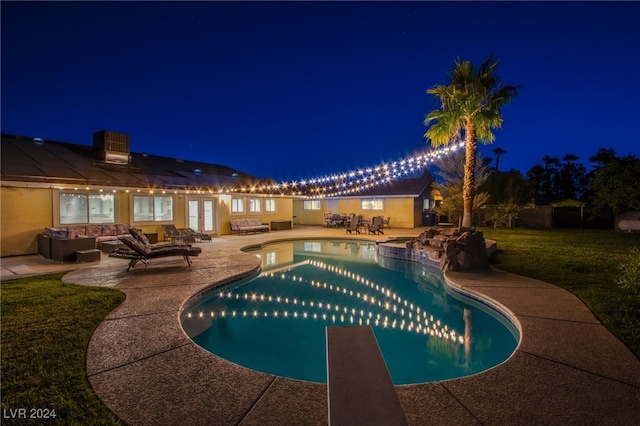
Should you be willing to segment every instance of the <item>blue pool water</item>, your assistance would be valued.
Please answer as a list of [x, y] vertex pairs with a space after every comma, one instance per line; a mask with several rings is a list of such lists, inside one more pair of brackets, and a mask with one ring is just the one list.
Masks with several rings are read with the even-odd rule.
[[326, 345], [325, 326], [371, 324], [394, 384], [404, 384], [430, 382], [465, 376], [488, 369], [503, 362], [514, 352], [519, 339], [517, 329], [499, 313], [482, 304], [446, 291], [442, 273], [428, 266], [378, 256], [375, 243], [343, 240], [319, 240], [315, 241], [294, 241], [272, 244], [253, 252], [262, 259], [262, 273], [235, 282], [202, 295], [183, 310], [181, 318], [185, 331], [199, 345], [224, 359], [251, 369], [280, 376], [326, 384]]

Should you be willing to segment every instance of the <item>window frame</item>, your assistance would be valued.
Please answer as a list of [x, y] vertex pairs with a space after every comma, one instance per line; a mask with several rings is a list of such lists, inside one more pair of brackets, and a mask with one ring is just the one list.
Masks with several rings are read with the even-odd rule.
[[[232, 195], [230, 202], [230, 213], [238, 215], [247, 213], [246, 212], [246, 201], [245, 197], [233, 197]], [[241, 205], [241, 210], [236, 210], [237, 206], [236, 206], [239, 202]]]
[[[115, 224], [119, 215], [119, 198], [115, 192], [107, 192], [100, 190], [87, 190], [57, 189], [54, 191], [53, 202], [53, 220], [54, 226], [58, 226], [62, 227], [67, 226], [97, 225], [106, 224]], [[61, 213], [60, 209], [61, 205], [61, 196], [64, 194], [70, 194], [76, 196], [84, 196], [86, 200], [86, 221], [82, 222], [62, 223]], [[109, 195], [113, 197], [113, 202], [111, 216], [112, 221], [103, 221], [97, 222], [91, 221], [91, 208], [90, 197], [96, 195]]]
[[[361, 210], [366, 211], [383, 211], [384, 209], [384, 198], [364, 198], [362, 199], [361, 200]], [[376, 209], [376, 204], [378, 204], [379, 202], [380, 207]], [[365, 205], [366, 202], [369, 206]]]
[[251, 197], [252, 198], [249, 198], [248, 208], [249, 206], [248, 213], [251, 214], [258, 214], [262, 213], [262, 206], [261, 199], [259, 198]]
[[304, 200], [303, 205], [303, 210], [314, 211], [320, 211], [321, 209], [321, 201], [319, 200]]
[[[175, 214], [177, 202], [175, 195], [169, 194], [152, 194], [130, 193], [130, 208], [129, 215], [131, 224], [141, 225], [146, 224], [171, 223], [175, 223], [176, 218]], [[136, 220], [135, 205], [135, 197], [140, 197], [151, 198], [153, 210], [151, 219], [140, 220]], [[156, 207], [158, 198], [167, 198], [171, 199], [171, 218], [165, 218], [157, 219]]]
[[[265, 213], [276, 213], [277, 211], [277, 202], [275, 198], [268, 198], [266, 199], [265, 200]], [[272, 204], [272, 209], [269, 208], [270, 204]]]

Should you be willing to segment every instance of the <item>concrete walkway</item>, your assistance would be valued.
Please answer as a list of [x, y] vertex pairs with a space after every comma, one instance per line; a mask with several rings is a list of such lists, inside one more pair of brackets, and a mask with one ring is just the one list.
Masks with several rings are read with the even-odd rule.
[[[297, 227], [293, 230], [246, 236], [224, 236], [199, 245], [204, 250], [189, 269], [182, 259], [157, 259], [146, 270], [140, 266], [127, 274], [126, 261], [103, 256], [101, 262], [78, 265], [51, 265], [58, 267], [82, 267], [64, 276], [64, 281], [77, 284], [107, 286], [122, 290], [127, 299], [98, 326], [88, 347], [87, 372], [91, 385], [108, 407], [127, 423], [135, 425], [327, 425], [327, 387], [323, 385], [287, 379], [252, 371], [220, 359], [197, 346], [186, 336], [179, 323], [179, 313], [191, 297], [209, 287], [219, 285], [257, 269], [260, 261], [256, 256], [239, 251], [242, 247], [278, 239], [317, 237], [346, 237], [345, 231], [318, 227]], [[447, 273], [449, 284], [493, 301], [514, 314], [522, 329], [521, 343], [511, 359], [493, 369], [470, 377], [440, 382], [395, 387], [410, 425], [640, 425], [640, 362], [629, 349], [604, 328], [582, 302], [567, 291], [543, 282], [488, 268], [474, 273]], [[29, 258], [2, 258], [3, 277], [29, 274]], [[383, 236], [356, 236], [360, 238], [380, 239], [392, 236], [417, 236], [421, 229], [401, 230], [391, 229]]]

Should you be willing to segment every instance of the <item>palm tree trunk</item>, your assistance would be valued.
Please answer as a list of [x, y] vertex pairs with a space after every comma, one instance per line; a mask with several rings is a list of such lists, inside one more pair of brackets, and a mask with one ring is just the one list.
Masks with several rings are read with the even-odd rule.
[[477, 145], [477, 140], [474, 125], [471, 118], [467, 118], [465, 133], [465, 160], [463, 190], [463, 204], [464, 212], [463, 216], [462, 227], [471, 227], [472, 225], [473, 202], [474, 194]]

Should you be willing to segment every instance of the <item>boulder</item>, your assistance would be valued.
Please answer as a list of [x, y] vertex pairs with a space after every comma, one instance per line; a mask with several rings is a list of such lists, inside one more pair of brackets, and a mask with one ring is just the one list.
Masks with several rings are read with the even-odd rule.
[[483, 233], [472, 228], [463, 228], [457, 229], [439, 230], [432, 228], [428, 228], [415, 239], [407, 242], [406, 245], [408, 249], [429, 251], [430, 258], [440, 260], [439, 265], [442, 270], [468, 270], [488, 265], [489, 261]]

